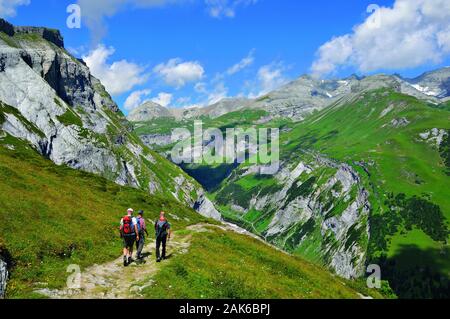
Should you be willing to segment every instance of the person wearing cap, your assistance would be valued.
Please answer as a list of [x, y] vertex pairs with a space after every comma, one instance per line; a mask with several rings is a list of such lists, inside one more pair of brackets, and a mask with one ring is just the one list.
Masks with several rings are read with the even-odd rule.
[[142, 259], [143, 258], [142, 253], [143, 247], [144, 249], [145, 240], [145, 236], [148, 236], [148, 234], [145, 220], [143, 216], [145, 211], [141, 210], [138, 213], [138, 217], [136, 218], [137, 222], [138, 229], [139, 235], [139, 240], [136, 241], [137, 254], [136, 258], [138, 259]]
[[139, 240], [139, 234], [138, 230], [137, 221], [133, 214], [134, 210], [130, 207], [127, 211], [127, 215], [122, 218], [120, 222], [120, 233], [123, 240], [123, 253], [124, 267], [128, 266], [132, 261], [133, 263], [132, 256], [134, 243]]

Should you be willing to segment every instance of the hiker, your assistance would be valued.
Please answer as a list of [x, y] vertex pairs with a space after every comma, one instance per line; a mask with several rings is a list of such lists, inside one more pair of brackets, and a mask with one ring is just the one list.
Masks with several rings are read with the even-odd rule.
[[[161, 210], [159, 219], [155, 222], [156, 244], [156, 254], [157, 262], [161, 262], [162, 259], [166, 259], [166, 245], [167, 239], [170, 239], [171, 235], [171, 228], [170, 224], [165, 217], [165, 212]], [[162, 244], [162, 254], [160, 254], [160, 247]]]
[[135, 241], [139, 241], [139, 234], [137, 226], [137, 221], [133, 214], [134, 210], [130, 207], [127, 211], [127, 215], [121, 219], [120, 224], [120, 233], [123, 240], [123, 262], [125, 267], [129, 265], [133, 261], [132, 258], [133, 248]]
[[137, 254], [136, 258], [139, 260], [143, 258], [142, 253], [143, 247], [144, 249], [145, 240], [145, 236], [148, 236], [148, 234], [145, 220], [143, 216], [145, 211], [141, 210], [138, 212], [137, 223], [138, 232], [139, 236], [139, 240], [136, 241]]

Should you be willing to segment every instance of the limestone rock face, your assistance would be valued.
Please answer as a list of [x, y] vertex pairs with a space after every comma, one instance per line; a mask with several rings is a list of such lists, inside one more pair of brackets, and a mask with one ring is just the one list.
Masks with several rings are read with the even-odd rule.
[[[281, 208], [274, 216], [267, 232], [267, 237], [277, 237], [281, 234], [285, 235], [289, 228], [298, 224], [314, 223], [318, 227], [323, 238], [328, 237], [334, 239], [323, 243], [321, 254], [326, 255], [330, 266], [341, 276], [348, 278], [356, 278], [362, 274], [365, 260], [365, 248], [355, 240], [349, 247], [345, 244], [352, 234], [353, 229], [358, 229], [368, 237], [369, 231], [366, 223], [370, 209], [369, 195], [362, 185], [359, 177], [355, 170], [349, 165], [336, 163], [323, 159], [306, 164], [302, 162], [288, 174], [284, 188], [278, 194], [275, 199], [265, 205], [277, 205]], [[300, 196], [294, 199], [287, 194], [287, 190], [291, 189], [298, 177], [304, 174], [312, 174], [316, 171], [325, 167], [334, 170], [334, 174], [327, 179], [320, 185], [313, 185], [314, 191], [308, 195]], [[344, 207], [339, 214], [331, 214], [339, 201], [344, 202]], [[307, 236], [303, 236], [297, 244], [301, 245]]]
[[[282, 164], [277, 174], [273, 176], [272, 181], [278, 187], [272, 187], [272, 192], [262, 191], [251, 191], [251, 199], [246, 203], [242, 198], [248, 199], [250, 195], [243, 196], [242, 192], [247, 191], [239, 187], [232, 196], [227, 195], [229, 191], [233, 192], [233, 188], [217, 193], [216, 198], [226, 197], [231, 199], [226, 204], [239, 216], [246, 216], [250, 212], [260, 212], [260, 216], [251, 228], [265, 223], [264, 230], [259, 232], [265, 240], [287, 251], [304, 251], [330, 267], [339, 275], [346, 278], [357, 278], [364, 274], [364, 269], [369, 235], [368, 220], [370, 210], [369, 193], [365, 188], [359, 175], [353, 167], [345, 163], [339, 163], [317, 154], [309, 154]], [[256, 165], [246, 167], [235, 172], [229, 183], [234, 183], [249, 174], [253, 174], [259, 170]]]
[[135, 109], [131, 111], [127, 118], [131, 121], [138, 122], [150, 121], [156, 118], [174, 118], [174, 115], [171, 110], [156, 103], [151, 101], [149, 101]]
[[164, 146], [168, 145], [172, 143], [172, 139], [171, 135], [161, 134], [151, 134], [147, 135], [141, 135], [140, 137], [143, 142], [148, 146], [151, 148], [156, 145], [157, 146]]
[[222, 220], [222, 217], [220, 213], [215, 207], [213, 203], [203, 194], [196, 202], [194, 206], [194, 208], [197, 212], [203, 216], [211, 218], [217, 220]]
[[444, 68], [429, 72], [427, 72], [420, 76], [416, 78], [410, 79], [405, 79], [409, 84], [419, 91], [426, 95], [436, 97], [442, 99], [450, 97], [450, 67], [444, 67]]
[[9, 36], [13, 36], [14, 34], [14, 26], [8, 22], [3, 19], [0, 19], [0, 32], [4, 32], [5, 34]]
[[7, 282], [8, 276], [7, 264], [6, 263], [0, 256], [0, 299], [4, 298], [6, 291]]

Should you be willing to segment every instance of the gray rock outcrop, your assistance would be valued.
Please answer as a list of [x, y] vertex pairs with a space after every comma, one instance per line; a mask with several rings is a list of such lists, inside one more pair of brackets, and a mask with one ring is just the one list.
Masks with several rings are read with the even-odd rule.
[[2, 258], [0, 255], [0, 299], [4, 298], [6, 293], [7, 282], [8, 276], [7, 264], [6, 263]]
[[222, 217], [220, 213], [215, 207], [213, 203], [207, 198], [205, 194], [201, 195], [194, 205], [194, 209], [200, 214], [203, 216], [217, 220], [222, 220]]
[[[270, 216], [261, 235], [268, 241], [279, 247], [289, 251], [294, 251], [301, 247], [316, 256], [335, 271], [339, 275], [346, 278], [357, 278], [363, 274], [366, 258], [367, 244], [369, 236], [368, 219], [370, 208], [369, 195], [355, 169], [348, 164], [336, 162], [316, 154], [302, 156], [308, 160], [295, 161], [288, 163], [283, 163], [279, 171], [273, 178], [273, 182], [279, 186], [278, 190], [269, 193], [262, 190], [253, 195], [245, 209], [232, 201], [226, 204], [237, 214], [242, 216], [251, 211], [258, 211], [266, 218]], [[250, 174], [254, 174], [258, 171], [257, 166], [249, 166], [235, 174], [230, 183]], [[235, 197], [243, 195], [237, 193]]]
[[65, 47], [64, 46], [64, 41], [62, 36], [59, 30], [51, 29], [43, 27], [21, 26], [14, 26], [5, 20], [0, 18], [0, 32], [4, 32], [6, 35], [11, 36], [23, 34], [27, 34], [36, 35], [61, 48]]

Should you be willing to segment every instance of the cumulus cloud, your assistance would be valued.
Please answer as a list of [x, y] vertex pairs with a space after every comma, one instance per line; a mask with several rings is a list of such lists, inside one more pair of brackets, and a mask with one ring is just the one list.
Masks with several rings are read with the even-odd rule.
[[107, 32], [107, 27], [105, 23], [105, 18], [111, 17], [120, 11], [130, 6], [134, 7], [143, 8], [161, 7], [165, 5], [184, 2], [187, 0], [79, 0], [76, 2], [80, 5], [82, 12], [82, 18], [91, 31], [94, 43], [99, 43], [102, 38]]
[[259, 83], [260, 91], [257, 95], [258, 96], [266, 94], [273, 90], [278, 88], [287, 82], [287, 80], [284, 75], [285, 67], [281, 62], [276, 63], [272, 63], [267, 65], [262, 66], [258, 71], [257, 78]]
[[154, 72], [160, 76], [165, 82], [167, 84], [174, 87], [179, 88], [183, 87], [188, 83], [197, 81], [201, 79], [205, 73], [204, 69], [200, 63], [196, 61], [183, 62], [180, 58], [170, 59], [167, 63], [162, 63], [158, 65], [154, 68]]
[[145, 89], [143, 90], [138, 90], [131, 93], [127, 98], [124, 104], [125, 110], [130, 111], [134, 109], [148, 101], [151, 101], [165, 107], [169, 106], [173, 99], [173, 95], [169, 93], [161, 92], [155, 97], [150, 99], [149, 97], [151, 93], [151, 89]]
[[169, 93], [168, 93], [163, 92], [159, 93], [157, 97], [153, 98], [152, 101], [160, 105], [165, 107], [169, 106], [172, 101], [173, 97], [173, 95]]
[[239, 62], [234, 65], [227, 70], [227, 74], [229, 75], [233, 75], [239, 72], [249, 66], [252, 65], [255, 59], [254, 56], [254, 51], [253, 49], [250, 53]]
[[205, 4], [206, 4], [209, 15], [214, 18], [220, 18], [224, 17], [229, 18], [234, 18], [236, 14], [236, 10], [240, 7], [246, 7], [257, 3], [259, 0], [205, 0]]
[[361, 24], [354, 27], [352, 33], [333, 38], [318, 49], [317, 58], [311, 68], [312, 73], [318, 77], [332, 74], [342, 67], [352, 66], [363, 72], [369, 72], [381, 69], [390, 69], [394, 70], [412, 68], [428, 63], [439, 63], [450, 54], [450, 0], [396, 0], [393, 7], [381, 7], [376, 10]]
[[132, 92], [127, 98], [124, 104], [124, 106], [125, 110], [130, 111], [141, 105], [144, 101], [144, 97], [148, 96], [151, 92], [151, 90], [147, 89], [145, 90], [140, 90]]
[[115, 50], [113, 47], [106, 47], [103, 45], [99, 45], [98, 47], [90, 51], [88, 55], [82, 57], [90, 69], [93, 75], [99, 79], [111, 95], [119, 95], [131, 90], [136, 86], [145, 83], [149, 76], [145, 74], [144, 68], [134, 63], [129, 62], [126, 60], [121, 60], [108, 64], [108, 58], [114, 54]]
[[30, 4], [30, 0], [0, 0], [0, 17], [5, 18], [12, 17], [16, 16], [17, 12], [17, 7], [20, 6], [24, 5], [28, 5]]

